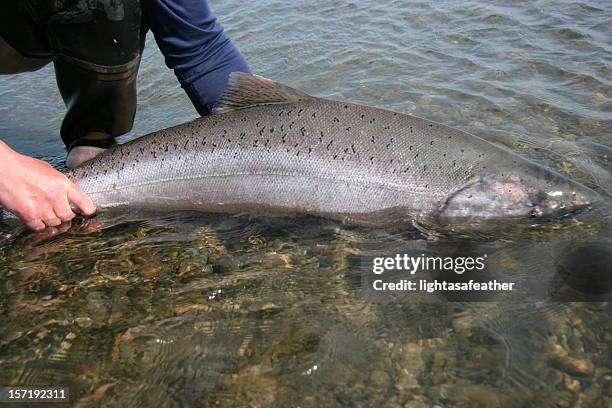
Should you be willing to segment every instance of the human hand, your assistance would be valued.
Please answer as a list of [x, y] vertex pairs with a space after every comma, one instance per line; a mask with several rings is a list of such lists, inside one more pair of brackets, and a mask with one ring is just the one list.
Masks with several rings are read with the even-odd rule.
[[0, 204], [17, 216], [30, 228], [37, 231], [43, 230], [47, 227], [55, 227], [74, 218], [76, 214], [71, 207], [71, 204], [81, 215], [88, 216], [96, 212], [95, 206], [90, 197], [64, 175], [56, 170], [46, 162], [17, 153], [0, 140]]

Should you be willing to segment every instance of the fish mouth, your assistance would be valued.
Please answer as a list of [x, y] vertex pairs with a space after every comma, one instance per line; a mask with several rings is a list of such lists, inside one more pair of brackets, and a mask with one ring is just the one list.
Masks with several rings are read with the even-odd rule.
[[529, 215], [533, 217], [556, 215], [560, 215], [589, 208], [597, 199], [595, 194], [594, 198], [590, 198], [585, 194], [572, 190], [554, 190], [545, 192], [540, 191], [534, 201], [534, 205]]

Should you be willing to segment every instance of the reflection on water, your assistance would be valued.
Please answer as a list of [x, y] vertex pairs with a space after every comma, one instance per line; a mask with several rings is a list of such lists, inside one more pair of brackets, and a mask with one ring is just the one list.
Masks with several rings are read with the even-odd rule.
[[[0, 384], [69, 386], [79, 405], [126, 406], [329, 406], [486, 407], [603, 407], [612, 406], [610, 364], [612, 340], [609, 303], [408, 301], [390, 298], [382, 301], [365, 296], [360, 268], [365, 248], [399, 245], [478, 253], [494, 249], [500, 262], [499, 274], [556, 277], [543, 281], [546, 288], [591, 291], [575, 272], [584, 264], [586, 275], [606, 264], [575, 260], [609, 257], [612, 221], [607, 208], [595, 208], [587, 213], [540, 223], [509, 223], [441, 231], [424, 226], [401, 232], [365, 229], [312, 218], [272, 219], [196, 214], [123, 214], [100, 217], [101, 230], [90, 224], [42, 240], [27, 234], [0, 246]], [[612, 79], [610, 75], [612, 10], [606, 1], [551, 2], [539, 1], [510, 6], [503, 2], [353, 2], [343, 1], [296, 3], [267, 0], [245, 6], [235, 1], [210, 1], [256, 72], [316, 95], [352, 100], [431, 118], [493, 140], [603, 192], [611, 192], [610, 152]], [[14, 147], [59, 164], [64, 154], [56, 134], [63, 112], [50, 68], [32, 74], [1, 78], [0, 132]], [[139, 108], [135, 129], [129, 137], [192, 119], [196, 114], [150, 40], [140, 73]], [[549, 259], [539, 249], [576, 241], [576, 248], [562, 247], [567, 259]], [[12, 226], [5, 222], [0, 230], [7, 233]]]

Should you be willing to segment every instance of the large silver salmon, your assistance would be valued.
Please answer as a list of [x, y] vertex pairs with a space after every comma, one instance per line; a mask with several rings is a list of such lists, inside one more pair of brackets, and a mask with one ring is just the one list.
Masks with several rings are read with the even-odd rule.
[[391, 221], [409, 220], [426, 216], [484, 218], [544, 215], [559, 209], [588, 204], [598, 197], [594, 191], [473, 135], [421, 118], [366, 106], [317, 98], [257, 76], [234, 73], [215, 115], [197, 119], [189, 123], [156, 132], [110, 149], [98, 157], [69, 172], [68, 176], [89, 193], [100, 210], [122, 206], [169, 210], [190, 209], [219, 212], [255, 212], [267, 214], [308, 213], [332, 218], [371, 222], [391, 215]]

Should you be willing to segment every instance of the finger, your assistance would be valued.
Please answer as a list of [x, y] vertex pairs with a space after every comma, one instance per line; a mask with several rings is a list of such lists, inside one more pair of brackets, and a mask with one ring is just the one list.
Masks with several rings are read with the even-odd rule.
[[73, 187], [69, 190], [68, 197], [69, 202], [75, 206], [80, 213], [85, 216], [89, 216], [94, 214], [96, 210], [95, 206], [89, 195], [84, 192], [77, 186], [73, 184]]
[[72, 210], [69, 204], [67, 195], [65, 195], [53, 202], [53, 210], [56, 216], [64, 223], [71, 221], [76, 215]]
[[31, 220], [25, 221], [27, 227], [35, 231], [41, 231], [43, 230], [47, 227], [41, 219], [37, 219], [35, 220]]
[[44, 211], [42, 216], [42, 220], [46, 226], [53, 227], [60, 225], [62, 222], [50, 208], [48, 210]]
[[61, 234], [69, 230], [71, 226], [71, 223], [64, 223], [56, 227], [48, 227], [41, 231], [35, 233], [26, 240], [27, 243], [31, 245], [36, 244], [60, 234]]
[[29, 229], [36, 231], [40, 231], [45, 229], [46, 227], [40, 216], [41, 213], [39, 208], [34, 202], [30, 202], [21, 208], [7, 208], [12, 212], [20, 218], [26, 225]]

